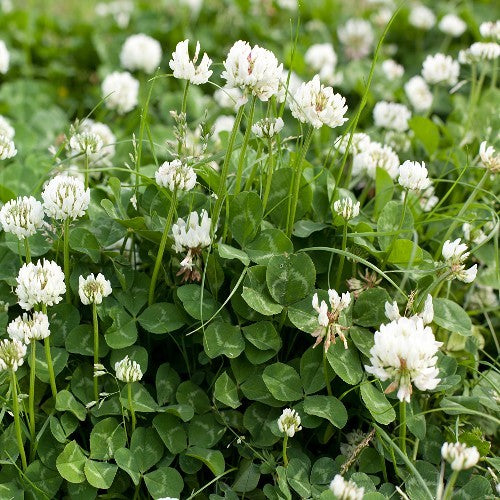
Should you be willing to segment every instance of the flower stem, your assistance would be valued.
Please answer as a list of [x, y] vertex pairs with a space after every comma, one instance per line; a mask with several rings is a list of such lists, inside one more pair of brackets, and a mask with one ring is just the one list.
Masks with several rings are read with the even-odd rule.
[[248, 146], [254, 114], [256, 99], [256, 95], [252, 99], [249, 113], [246, 128], [242, 146], [240, 151], [236, 177], [235, 184], [234, 195], [238, 194], [240, 191], [241, 183], [243, 172], [243, 165], [245, 160], [245, 156], [246, 150]]
[[29, 419], [30, 441], [30, 462], [33, 461], [35, 452], [35, 413], [34, 406], [35, 384], [36, 355], [36, 341], [32, 340], [30, 344], [30, 368], [29, 391], [28, 407]]
[[323, 370], [325, 383], [327, 390], [327, 394], [332, 397], [332, 391], [328, 374], [327, 353], [323, 348]]
[[167, 239], [169, 233], [171, 228], [174, 215], [176, 210], [177, 200], [177, 194], [175, 189], [172, 194], [171, 202], [160, 244], [156, 258], [150, 285], [148, 297], [148, 305], [152, 305], [154, 301], [154, 297], [156, 285], [166, 245]]
[[[95, 302], [92, 305], [93, 326], [94, 336], [93, 342], [94, 352], [94, 366], [99, 363], [99, 344], [98, 323], [97, 306]], [[94, 391], [94, 400], [98, 401], [99, 397], [98, 386], [98, 378], [94, 375], [93, 379]]]
[[283, 441], [283, 445], [282, 449], [283, 459], [284, 466], [287, 467], [288, 465], [287, 450], [288, 434], [285, 434]]
[[[57, 394], [57, 389], [51, 353], [50, 346], [50, 336], [44, 339], [44, 344], [47, 366], [48, 370], [51, 389], [53, 397], [56, 398]], [[47, 315], [47, 309], [45, 304], [42, 304], [42, 312]]]
[[85, 188], [86, 190], [89, 186], [89, 159], [87, 154], [85, 154], [85, 169], [84, 173], [85, 183]]
[[402, 400], [399, 404], [400, 416], [399, 439], [401, 451], [407, 456], [406, 445], [406, 402]]
[[132, 391], [132, 384], [129, 382], [127, 385], [128, 402], [131, 416], [131, 436], [134, 432], [136, 427], [136, 420], [135, 411], [133, 406]]
[[19, 409], [16, 375], [14, 369], [11, 369], [11, 377], [13, 408], [13, 412], [15, 428], [16, 436], [18, 444], [19, 451], [21, 458], [23, 471], [27, 470], [27, 461], [23, 443], [21, 428]]
[[[337, 276], [336, 280], [335, 289], [338, 290], [340, 286], [343, 270], [345, 259], [345, 255], [341, 254], [340, 258], [339, 267], [337, 272]], [[343, 228], [342, 251], [344, 252], [346, 251], [347, 241], [347, 221], [345, 221]]]
[[456, 470], [454, 470], [451, 475], [447, 483], [442, 499], [445, 500], [452, 499], [453, 491], [454, 486], [457, 479], [460, 471]]
[[270, 192], [272, 179], [273, 175], [274, 166], [272, 150], [272, 138], [269, 138], [268, 145], [268, 163], [266, 179], [266, 184], [263, 199], [263, 212], [265, 215], [265, 212]]
[[31, 255], [30, 248], [29, 244], [28, 237], [25, 237], [24, 239], [25, 255], [25, 259], [26, 263], [32, 262], [31, 261]]
[[[184, 88], [182, 104], [181, 109], [181, 115], [185, 115], [187, 106], [187, 99], [190, 80], [187, 80]], [[180, 156], [183, 146], [183, 144], [180, 139], [178, 143], [178, 148], [177, 152], [179, 156]], [[186, 117], [184, 124], [187, 126], [187, 119]], [[185, 144], [185, 137], [183, 134], [184, 142]]]
[[64, 267], [64, 271], [66, 286], [66, 301], [69, 305], [71, 302], [71, 297], [70, 274], [69, 249], [69, 219], [66, 219], [64, 223], [63, 234], [63, 251]]

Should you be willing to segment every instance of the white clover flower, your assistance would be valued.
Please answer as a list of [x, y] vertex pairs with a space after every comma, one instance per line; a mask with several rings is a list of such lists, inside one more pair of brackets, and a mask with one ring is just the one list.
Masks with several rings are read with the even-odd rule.
[[210, 231], [212, 222], [206, 210], [202, 210], [200, 215], [196, 212], [191, 212], [186, 221], [181, 218], [172, 226], [172, 231], [174, 239], [174, 244], [172, 248], [178, 253], [189, 250], [200, 249], [210, 246], [211, 241]]
[[289, 97], [293, 96], [304, 82], [295, 72], [291, 71], [283, 70], [280, 81], [278, 92], [276, 98], [278, 102], [283, 102], [285, 99], [286, 90], [288, 97], [288, 105], [292, 99]]
[[[500, 56], [500, 45], [495, 42], [474, 42], [469, 48], [466, 52], [466, 56], [467, 62], [475, 62], [487, 60], [494, 60]], [[462, 57], [463, 60], [463, 54]]]
[[476, 244], [480, 244], [484, 242], [487, 238], [487, 236], [482, 230], [478, 228], [474, 228], [470, 223], [465, 223], [462, 225], [462, 229], [464, 236], [465, 240], [470, 241]]
[[126, 69], [132, 71], [138, 70], [143, 71], [147, 74], [152, 74], [160, 65], [162, 54], [161, 44], [155, 39], [147, 35], [140, 33], [128, 37], [122, 47], [120, 54], [120, 58], [121, 66]]
[[500, 40], [500, 20], [496, 20], [498, 21], [483, 22], [479, 28], [481, 36], [485, 38], [490, 38]]
[[251, 130], [257, 137], [264, 138], [271, 138], [277, 134], [283, 129], [284, 125], [283, 119], [279, 117], [277, 118], [265, 118], [260, 120], [253, 125], [252, 126]]
[[19, 304], [24, 310], [29, 310], [38, 304], [43, 304], [51, 306], [60, 302], [66, 290], [66, 286], [64, 280], [64, 274], [62, 270], [56, 262], [43, 259], [43, 261], [38, 260], [36, 264], [30, 263], [24, 264], [20, 269], [16, 279], [17, 285], [15, 292], [18, 298]]
[[10, 159], [17, 155], [17, 150], [13, 141], [8, 137], [4, 135], [0, 135], [0, 160]]
[[424, 162], [420, 163], [415, 161], [406, 160], [399, 168], [399, 173], [398, 182], [403, 188], [415, 191], [419, 191], [427, 189], [432, 184], [428, 177], [428, 172]]
[[94, 304], [101, 304], [104, 297], [109, 296], [112, 292], [111, 283], [100, 273], [95, 277], [93, 273], [85, 278], [79, 275], [79, 288], [78, 290], [81, 302], [85, 305]]
[[353, 164], [352, 171], [353, 175], [364, 173], [366, 173], [370, 178], [375, 179], [377, 166], [378, 167], [386, 170], [392, 179], [396, 178], [399, 172], [399, 167], [400, 163], [398, 155], [388, 146], [372, 141], [364, 151], [353, 157]]
[[348, 346], [344, 333], [347, 328], [338, 323], [339, 318], [342, 311], [350, 306], [351, 296], [348, 291], [340, 295], [333, 289], [329, 289], [328, 292], [329, 297], [330, 311], [325, 301], [319, 303], [319, 299], [317, 293], [314, 294], [312, 301], [312, 307], [318, 314], [318, 322], [319, 326], [312, 334], [316, 339], [313, 349], [325, 339], [324, 348], [327, 352], [331, 344], [336, 342], [336, 335], [338, 335], [344, 344], [346, 350]]
[[169, 66], [173, 71], [174, 78], [189, 80], [191, 84], [199, 85], [207, 83], [213, 72], [209, 69], [212, 61], [205, 52], [198, 66], [195, 66], [198, 60], [200, 49], [200, 45], [199, 41], [197, 42], [194, 56], [192, 60], [190, 59], [189, 52], [189, 40], [187, 39], [178, 43], [170, 61]]
[[345, 480], [342, 475], [336, 474], [334, 478], [330, 484], [330, 489], [338, 500], [362, 500], [364, 496], [364, 487], [359, 487], [352, 481]]
[[423, 77], [417, 75], [413, 77], [403, 86], [407, 97], [413, 107], [416, 111], [425, 112], [431, 108], [433, 100], [433, 95]]
[[7, 137], [7, 138], [12, 140], [14, 138], [15, 132], [14, 128], [11, 126], [9, 122], [4, 116], [0, 115], [0, 135]]
[[126, 0], [116, 0], [109, 3], [97, 3], [95, 10], [96, 14], [101, 17], [108, 16], [112, 16], [119, 27], [123, 29], [127, 27], [129, 23], [131, 15], [134, 9], [134, 5], [132, 1]]
[[360, 201], [354, 203], [352, 199], [347, 197], [340, 200], [335, 201], [334, 205], [334, 209], [338, 215], [342, 217], [347, 221], [358, 216], [360, 211]]
[[129, 72], [117, 72], [115, 71], [106, 76], [101, 87], [102, 96], [105, 100], [106, 108], [116, 110], [118, 114], [124, 114], [130, 111], [136, 107], [138, 103], [139, 82]]
[[454, 14], [446, 14], [440, 21], [438, 26], [441, 31], [446, 34], [452, 37], [458, 37], [462, 35], [466, 31], [467, 27], [466, 23], [459, 17]]
[[70, 139], [69, 144], [72, 154], [77, 155], [84, 155], [88, 156], [90, 160], [99, 155], [103, 145], [102, 139], [96, 134], [90, 131], [84, 131], [73, 134]]
[[[428, 212], [432, 210], [436, 206], [440, 199], [434, 194], [435, 190], [431, 184], [426, 190], [422, 191], [419, 195], [418, 201], [421, 208], [424, 212]], [[404, 196], [404, 193], [401, 194]]]
[[225, 69], [220, 76], [227, 82], [227, 87], [238, 87], [245, 92], [249, 92], [263, 101], [268, 101], [272, 96], [277, 94], [279, 89], [280, 81], [283, 70], [283, 65], [278, 63], [276, 56], [270, 51], [256, 45], [252, 48], [248, 42], [238, 40], [231, 48], [223, 64]]
[[422, 75], [428, 84], [445, 84], [451, 86], [455, 85], [457, 83], [460, 69], [458, 61], [453, 60], [451, 56], [439, 53], [427, 56], [423, 63], [422, 70]]
[[403, 66], [397, 63], [391, 59], [387, 59], [382, 64], [382, 70], [385, 76], [388, 80], [393, 81], [400, 79], [404, 74], [404, 70]]
[[308, 48], [304, 56], [304, 61], [314, 72], [318, 72], [321, 79], [333, 85], [333, 83], [337, 61], [337, 56], [331, 43], [321, 43], [319, 44], [314, 44]]
[[370, 19], [377, 27], [382, 28], [386, 26], [391, 18], [393, 14], [393, 9], [386, 7], [382, 7], [372, 14]]
[[31, 317], [26, 313], [11, 321], [7, 327], [7, 332], [10, 338], [14, 340], [15, 339], [23, 343], [28, 344], [32, 341], [44, 339], [50, 335], [50, 330], [48, 316], [41, 312], [35, 311]]
[[243, 105], [247, 102], [248, 98], [244, 96], [242, 92], [239, 88], [234, 88], [224, 87], [217, 89], [214, 93], [214, 98], [218, 105], [222, 108], [232, 109], [237, 111], [241, 105]]
[[340, 126], [348, 120], [344, 116], [347, 111], [346, 99], [339, 94], [334, 94], [332, 87], [326, 87], [320, 83], [319, 75], [316, 75], [311, 81], [302, 84], [294, 95], [290, 107], [293, 116], [302, 122], [311, 124], [315, 128], [319, 128], [324, 124], [332, 128]]
[[[350, 152], [354, 155], [358, 155], [370, 146], [371, 140], [367, 134], [359, 132], [353, 134], [350, 147]], [[340, 137], [335, 141], [335, 145], [339, 150], [344, 155], [347, 147], [349, 139], [349, 134]]]
[[[425, 326], [426, 325], [432, 323], [434, 316], [434, 312], [432, 296], [428, 294], [424, 304], [423, 310], [419, 313], [412, 316], [408, 319], [421, 320]], [[393, 303], [387, 302], [385, 304], [385, 315], [389, 320], [393, 322], [398, 320], [402, 317], [400, 314], [398, 305], [396, 301], [392, 302]]]
[[383, 381], [390, 379], [391, 381], [385, 392], [388, 393], [398, 389], [397, 396], [400, 401], [410, 402], [412, 391], [412, 383], [420, 390], [431, 390], [436, 388], [440, 380], [438, 377], [439, 371], [436, 365], [438, 359], [436, 354], [442, 343], [436, 341], [433, 333], [430, 327], [424, 326], [422, 318], [407, 318], [403, 317], [388, 324], [382, 324], [374, 337], [375, 343], [370, 352], [370, 366], [365, 365], [366, 371], [374, 375]]
[[446, 442], [442, 444], [441, 453], [443, 459], [450, 463], [452, 469], [458, 471], [468, 469], [476, 465], [480, 458], [480, 454], [475, 446], [469, 447], [462, 443], [457, 442], [453, 443]]
[[434, 316], [433, 300], [431, 295], [429, 293], [424, 303], [424, 307], [422, 311], [418, 316], [422, 318], [423, 324], [426, 325], [432, 323]]
[[431, 9], [423, 5], [417, 5], [411, 9], [409, 16], [409, 23], [413, 26], [419, 29], [424, 30], [429, 30], [435, 25], [436, 21], [436, 17]]
[[301, 423], [301, 419], [299, 415], [295, 410], [289, 408], [285, 408], [282, 413], [278, 420], [278, 427], [280, 431], [290, 437], [294, 436], [296, 432], [302, 430]]
[[16, 339], [11, 340], [7, 339], [0, 340], [0, 371], [12, 370], [17, 371], [18, 367], [23, 364], [27, 349], [25, 344]]
[[177, 190], [186, 191], [193, 189], [196, 184], [197, 177], [192, 167], [182, 163], [179, 159], [176, 159], [171, 162], [164, 162], [155, 173], [155, 178], [158, 185], [167, 188], [171, 191]]
[[471, 283], [476, 278], [477, 272], [477, 263], [468, 269], [465, 269], [464, 263], [469, 255], [467, 244], [462, 243], [460, 238], [453, 241], [448, 240], [443, 244], [442, 255], [446, 263], [449, 267], [449, 274], [447, 278], [448, 280], [455, 279], [455, 278], [466, 283]]
[[411, 112], [405, 105], [397, 103], [381, 101], [375, 105], [373, 112], [374, 121], [376, 126], [401, 132], [408, 130], [409, 126], [408, 121], [411, 117]]
[[140, 365], [135, 361], [129, 359], [128, 355], [120, 361], [115, 363], [114, 367], [116, 374], [116, 378], [121, 381], [127, 383], [139, 381], [142, 379], [143, 375]]
[[72, 220], [83, 216], [88, 208], [90, 201], [90, 189], [85, 187], [81, 180], [71, 176], [59, 174], [47, 183], [42, 194], [44, 208], [47, 215], [58, 220]]
[[363, 19], [357, 19], [351, 18], [342, 26], [338, 28], [338, 35], [339, 39], [344, 46], [345, 53], [349, 59], [360, 59], [368, 55], [372, 49], [374, 41], [374, 35], [372, 27], [370, 23]]
[[10, 60], [10, 55], [6, 45], [4, 41], [0, 39], [0, 74], [6, 74], [9, 68]]
[[34, 235], [43, 224], [44, 213], [42, 204], [32, 196], [28, 197], [18, 197], [17, 199], [8, 201], [0, 210], [0, 223], [5, 232], [15, 234], [20, 240], [30, 236]]
[[215, 121], [212, 129], [214, 138], [218, 138], [219, 134], [222, 132], [231, 132], [235, 122], [234, 116], [226, 115], [220, 115]]
[[492, 146], [488, 146], [487, 142], [483, 141], [480, 145], [479, 152], [480, 159], [483, 166], [488, 169], [493, 173], [496, 173], [500, 171], [500, 155], [496, 154], [496, 149]]
[[90, 119], [85, 119], [81, 125], [81, 130], [88, 132], [95, 135], [100, 139], [102, 146], [98, 153], [92, 155], [92, 162], [97, 165], [110, 166], [111, 164], [111, 160], [114, 156], [116, 150], [115, 146], [116, 142], [116, 138], [109, 126], [103, 123], [94, 121]]

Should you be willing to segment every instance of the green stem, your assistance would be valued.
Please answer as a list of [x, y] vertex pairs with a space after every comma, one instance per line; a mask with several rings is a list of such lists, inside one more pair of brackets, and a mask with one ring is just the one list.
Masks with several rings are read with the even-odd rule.
[[64, 220], [63, 237], [63, 247], [64, 271], [66, 286], [66, 301], [69, 305], [71, 302], [71, 297], [70, 274], [69, 247], [69, 219]]
[[[57, 389], [51, 353], [50, 346], [50, 336], [44, 339], [44, 345], [45, 353], [49, 375], [50, 384], [53, 397], [56, 398], [57, 394]], [[47, 314], [46, 304], [42, 304], [42, 313]]]
[[256, 95], [252, 99], [249, 113], [244, 137], [242, 147], [240, 152], [235, 183], [234, 195], [238, 194], [240, 191], [241, 183], [243, 172], [243, 166], [245, 159], [245, 155], [248, 145], [250, 137], [255, 107], [256, 99]]
[[442, 498], [445, 500], [452, 499], [453, 491], [454, 486], [457, 479], [460, 471], [456, 470], [454, 470], [451, 475], [448, 481]]
[[85, 167], [84, 171], [85, 181], [85, 188], [86, 190], [89, 186], [89, 159], [87, 154], [85, 154]]
[[268, 147], [268, 164], [266, 176], [266, 184], [263, 199], [263, 212], [265, 215], [265, 212], [270, 192], [272, 179], [273, 175], [274, 166], [272, 150], [272, 138], [269, 138]]
[[[93, 327], [94, 337], [93, 341], [94, 353], [94, 366], [99, 363], [99, 342], [98, 323], [97, 306], [94, 302], [92, 305]], [[93, 379], [94, 391], [94, 400], [97, 401], [99, 400], [98, 382], [98, 378], [94, 375]]]
[[30, 368], [29, 391], [28, 407], [29, 419], [30, 441], [30, 462], [34, 460], [35, 444], [35, 412], [34, 407], [35, 385], [36, 354], [36, 341], [32, 340], [30, 343]]
[[332, 397], [332, 391], [330, 381], [328, 374], [327, 353], [323, 347], [322, 345], [323, 353], [323, 371], [325, 383], [327, 390], [327, 394]]
[[285, 434], [283, 441], [283, 445], [282, 449], [283, 459], [284, 466], [287, 467], [288, 465], [287, 450], [288, 434]]
[[32, 262], [31, 261], [31, 255], [30, 248], [29, 244], [28, 237], [25, 237], [24, 239], [25, 255], [25, 259], [26, 263]]
[[[335, 290], [339, 290], [345, 260], [345, 254], [341, 254], [340, 259], [335, 286]], [[346, 251], [347, 241], [347, 221], [345, 221], [343, 228], [342, 251], [344, 252]]]
[[17, 388], [17, 382], [16, 375], [14, 369], [11, 369], [12, 400], [13, 402], [13, 412], [15, 427], [16, 436], [20, 455], [21, 457], [23, 471], [26, 471], [27, 467], [27, 461], [23, 443], [19, 411], [18, 395]]
[[[186, 79], [186, 83], [184, 88], [182, 104], [181, 109], [181, 114], [185, 116], [186, 112], [187, 104], [187, 100], [189, 85], [190, 81]], [[178, 147], [178, 151], [177, 151], [179, 155], [181, 154], [183, 146], [182, 142], [179, 139]], [[187, 118], [183, 118], [186, 120], [186, 127], [187, 125]]]
[[134, 432], [136, 427], [136, 420], [135, 411], [133, 406], [132, 391], [132, 384], [129, 382], [127, 385], [128, 402], [131, 416], [131, 436]]
[[399, 402], [400, 417], [399, 436], [400, 448], [403, 453], [407, 456], [406, 445], [406, 402], [404, 401]]
[[177, 200], [177, 193], [175, 189], [172, 194], [171, 202], [160, 244], [156, 258], [150, 285], [148, 297], [148, 305], [152, 305], [154, 301], [154, 297], [156, 285], [165, 249], [168, 235], [170, 231], [172, 224], [174, 215], [176, 210]]

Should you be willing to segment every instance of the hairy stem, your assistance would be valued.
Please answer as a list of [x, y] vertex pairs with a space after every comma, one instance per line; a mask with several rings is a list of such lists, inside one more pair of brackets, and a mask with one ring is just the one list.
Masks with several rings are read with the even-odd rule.
[[[93, 337], [94, 359], [94, 366], [99, 363], [99, 342], [98, 323], [97, 306], [94, 302], [92, 305], [93, 327], [94, 339]], [[93, 379], [94, 393], [94, 400], [98, 401], [99, 397], [98, 384], [98, 377], [94, 375]]]
[[136, 427], [136, 418], [135, 411], [133, 406], [132, 391], [132, 384], [129, 382], [127, 385], [128, 402], [131, 416], [131, 436], [134, 432]]
[[237, 172], [235, 183], [234, 194], [238, 194], [240, 191], [241, 183], [243, 172], [243, 165], [245, 160], [245, 156], [249, 141], [250, 137], [255, 107], [256, 99], [256, 95], [252, 99], [249, 113], [244, 137], [242, 147], [240, 151], [239, 159], [238, 163]]
[[30, 440], [30, 461], [33, 461], [34, 457], [35, 449], [35, 411], [34, 407], [35, 385], [36, 354], [36, 341], [33, 339], [30, 343], [30, 373], [29, 386], [28, 409], [29, 420]]
[[64, 223], [63, 234], [63, 261], [64, 271], [66, 286], [66, 301], [69, 305], [71, 302], [70, 271], [69, 250], [69, 219], [66, 219]]
[[282, 449], [283, 459], [284, 466], [287, 467], [288, 465], [287, 450], [288, 434], [285, 434], [283, 441], [283, 445]]
[[407, 428], [406, 419], [406, 402], [402, 400], [399, 404], [399, 411], [400, 409], [399, 416], [400, 418], [399, 435], [400, 450], [407, 456], [406, 445], [406, 426]]
[[17, 380], [16, 375], [14, 369], [11, 369], [11, 379], [12, 391], [13, 411], [14, 421], [15, 427], [16, 437], [21, 458], [23, 471], [26, 471], [27, 467], [27, 461], [23, 443], [21, 428], [20, 416], [19, 407], [17, 387]]
[[[51, 389], [52, 394], [55, 399], [57, 395], [57, 388], [55, 380], [55, 376], [52, 359], [50, 347], [50, 336], [44, 339], [44, 346], [47, 365], [48, 370]], [[42, 304], [42, 312], [47, 315], [47, 309], [45, 304]]]

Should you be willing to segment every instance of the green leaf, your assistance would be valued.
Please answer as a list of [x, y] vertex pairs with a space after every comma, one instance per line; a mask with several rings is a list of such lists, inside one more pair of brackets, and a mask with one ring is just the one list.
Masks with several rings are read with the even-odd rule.
[[135, 319], [123, 308], [116, 307], [109, 312], [113, 320], [113, 324], [105, 333], [105, 338], [108, 346], [114, 349], [120, 349], [134, 344], [137, 339], [137, 328]]
[[[49, 468], [43, 464], [40, 460], [36, 460], [30, 464], [25, 472], [27, 480], [24, 484], [27, 489], [32, 492], [34, 498], [40, 498], [40, 490], [46, 494], [50, 498], [55, 498], [63, 479], [57, 471]], [[0, 498], [14, 498], [11, 496], [5, 496], [0, 488]]]
[[130, 446], [130, 450], [134, 456], [140, 472], [144, 473], [156, 464], [162, 458], [163, 452], [163, 446], [157, 432], [152, 428], [137, 427], [132, 435]]
[[264, 370], [262, 377], [266, 386], [273, 396], [275, 398], [280, 401], [295, 401], [301, 399], [303, 395], [302, 390], [302, 385], [300, 377], [293, 367], [280, 362], [267, 366]]
[[305, 351], [301, 358], [300, 365], [300, 375], [305, 394], [308, 395], [317, 392], [325, 387], [325, 383], [323, 369], [323, 350], [320, 348], [316, 349], [310, 348]]
[[374, 419], [379, 423], [383, 425], [387, 425], [395, 420], [396, 414], [391, 404], [384, 394], [376, 388], [373, 384], [367, 382], [360, 385], [360, 388], [362, 400]]
[[99, 243], [94, 235], [87, 229], [80, 227], [75, 227], [70, 231], [69, 244], [71, 249], [89, 256], [91, 260], [95, 263], [99, 262], [101, 252]]
[[304, 461], [296, 458], [291, 458], [286, 471], [287, 480], [290, 485], [301, 498], [310, 498], [311, 494], [311, 486], [309, 482], [309, 471]]
[[100, 421], [93, 428], [90, 435], [90, 458], [100, 460], [108, 460], [113, 458], [115, 451], [121, 447], [125, 446], [127, 439], [126, 433], [123, 425], [114, 418], [110, 417]]
[[[312, 334], [318, 329], [318, 314], [312, 307], [312, 300], [313, 294], [310, 294], [309, 296], [295, 303], [288, 308], [288, 317], [292, 324], [304, 332]], [[327, 292], [322, 290], [316, 290], [320, 303], [323, 299], [328, 303], [329, 301]]]
[[184, 487], [184, 481], [178, 471], [170, 467], [161, 467], [149, 473], [144, 476], [144, 480], [149, 493], [155, 499], [168, 496], [172, 498], [179, 498]]
[[133, 482], [136, 486], [139, 484], [141, 475], [138, 463], [133, 453], [129, 449], [125, 448], [121, 448], [115, 451], [114, 457], [116, 464], [130, 476]]
[[204, 348], [207, 355], [212, 359], [220, 355], [224, 355], [229, 358], [235, 358], [244, 350], [245, 344], [239, 327], [220, 321], [211, 323], [205, 330], [204, 335]]
[[156, 386], [157, 398], [160, 405], [170, 402], [174, 400], [176, 390], [180, 383], [180, 378], [176, 371], [167, 363], [163, 363], [158, 369], [156, 375]]
[[436, 151], [438, 147], [440, 138], [438, 126], [428, 118], [421, 116], [413, 116], [408, 122], [410, 129], [414, 132], [415, 136], [422, 144], [427, 152], [428, 156], [432, 156]]
[[316, 277], [316, 271], [313, 263], [310, 257], [304, 253], [300, 253], [273, 257], [269, 260], [266, 275], [266, 280], [269, 291], [274, 300], [283, 305], [290, 305], [302, 299], [310, 293], [314, 288]]
[[412, 241], [404, 239], [397, 239], [394, 243], [388, 257], [387, 262], [396, 265], [407, 265], [411, 263], [414, 264], [421, 262], [423, 258], [423, 251], [419, 246]]
[[226, 428], [222, 425], [218, 423], [214, 414], [215, 413], [207, 413], [202, 415], [195, 415], [188, 425], [188, 440], [191, 446], [192, 445], [200, 446], [204, 448], [213, 448], [222, 437], [224, 435]]
[[327, 353], [327, 359], [334, 372], [345, 382], [350, 385], [355, 385], [359, 383], [363, 376], [364, 372], [361, 365], [358, 354], [354, 346], [350, 340], [348, 340], [348, 349], [346, 349], [339, 338], [335, 343], [330, 345], [330, 347]]
[[[93, 344], [94, 340], [94, 334], [92, 325], [87, 324], [83, 324], [77, 326], [70, 331], [67, 336], [65, 342], [66, 350], [71, 353], [84, 355], [85, 356], [93, 356], [94, 352]], [[99, 344], [99, 355], [101, 358], [106, 356], [109, 351], [109, 349], [101, 335], [99, 335], [101, 341]]]
[[153, 425], [168, 450], [173, 454], [179, 454], [187, 448], [187, 437], [183, 426], [179, 419], [173, 415], [166, 413], [155, 415], [153, 421]]
[[[138, 382], [132, 382], [132, 401], [135, 411], [147, 413], [158, 411], [158, 405], [145, 387]], [[128, 394], [127, 386], [126, 385], [121, 389], [120, 398], [121, 403], [125, 408], [129, 409]]]
[[259, 480], [261, 476], [259, 466], [247, 459], [242, 459], [239, 464], [239, 468], [232, 486], [232, 490], [237, 493], [245, 493], [253, 491], [257, 487]]
[[221, 402], [226, 405], [234, 409], [241, 405], [241, 402], [239, 401], [237, 389], [236, 385], [226, 372], [223, 372], [217, 379], [215, 383], [214, 393], [214, 397]]
[[308, 414], [317, 416], [328, 420], [333, 425], [338, 428], [343, 428], [347, 422], [347, 411], [343, 403], [333, 396], [326, 396], [316, 395], [314, 396], [306, 396], [304, 400], [304, 411]]
[[267, 265], [269, 261], [273, 256], [287, 254], [291, 254], [293, 251], [293, 245], [289, 238], [280, 230], [275, 228], [262, 231], [251, 243], [247, 244], [245, 248], [246, 252], [252, 260], [258, 264]]
[[86, 458], [83, 452], [75, 440], [67, 444], [62, 452], [57, 456], [56, 465], [57, 469], [64, 479], [71, 483], [80, 483], [85, 481], [85, 476], [84, 469]]
[[209, 291], [203, 289], [203, 304], [201, 304], [202, 289], [199, 285], [191, 284], [180, 286], [177, 290], [177, 294], [183, 305], [187, 313], [194, 318], [198, 320], [208, 320], [217, 310], [217, 305]]
[[210, 400], [204, 391], [196, 384], [188, 380], [180, 384], [177, 389], [176, 398], [178, 403], [190, 405], [194, 409], [196, 413], [200, 414], [205, 413], [211, 410]]
[[156, 303], [146, 308], [142, 314], [138, 318], [139, 324], [147, 331], [156, 334], [160, 334], [177, 330], [185, 324], [182, 314], [174, 304], [163, 302], [161, 303]]
[[260, 350], [278, 352], [281, 347], [281, 339], [278, 334], [272, 323], [268, 321], [260, 321], [244, 327], [242, 330], [245, 337], [253, 346]]
[[99, 489], [109, 489], [113, 482], [118, 468], [116, 465], [98, 461], [87, 459], [84, 468], [85, 476], [89, 484]]
[[195, 458], [203, 462], [212, 472], [214, 476], [218, 476], [224, 472], [225, 468], [225, 461], [223, 456], [220, 451], [216, 450], [205, 449], [198, 446], [191, 446], [185, 453], [187, 456]]
[[394, 184], [392, 179], [388, 172], [384, 168], [376, 167], [375, 190], [376, 190], [374, 216], [377, 217], [381, 210], [388, 202], [392, 200], [394, 189]]
[[472, 322], [465, 310], [456, 303], [448, 299], [442, 298], [433, 298], [434, 315], [433, 322], [447, 330], [464, 336], [468, 336], [472, 335]]
[[83, 405], [76, 400], [72, 394], [72, 393], [67, 390], [62, 390], [57, 393], [56, 399], [56, 403], [55, 408], [59, 411], [69, 411], [75, 415], [80, 421], [84, 421], [86, 417], [87, 411], [84, 405]]
[[243, 251], [222, 243], [219, 243], [218, 246], [219, 255], [221, 258], [231, 260], [236, 259], [242, 262], [246, 266], [248, 266], [250, 262], [249, 256]]
[[364, 327], [378, 327], [383, 323], [387, 321], [385, 314], [385, 303], [392, 300], [385, 289], [378, 287], [369, 289], [360, 294], [354, 305], [352, 314], [353, 316], [353, 321], [357, 324]]
[[[48, 369], [44, 347], [42, 343], [36, 342], [36, 375], [38, 379], [48, 384], [50, 379]], [[69, 355], [66, 349], [55, 347], [50, 348], [54, 372], [55, 376], [62, 372], [67, 365], [69, 357]], [[30, 364], [30, 357], [28, 357], [28, 364]]]
[[259, 228], [262, 218], [263, 212], [262, 201], [256, 192], [242, 192], [233, 197], [230, 203], [229, 222], [229, 228], [234, 238], [242, 247], [247, 243], [253, 240]]
[[242, 297], [249, 306], [256, 311], [266, 316], [274, 315], [280, 313], [284, 307], [277, 303], [272, 300], [268, 293], [264, 293], [245, 286], [243, 288]]
[[381, 250], [386, 251], [390, 246], [392, 242], [398, 238], [406, 238], [408, 239], [412, 237], [413, 221], [413, 217], [410, 210], [406, 210], [403, 224], [400, 230], [400, 223], [403, 212], [403, 203], [398, 201], [389, 201], [383, 208], [377, 222], [377, 233], [394, 233], [391, 235], [382, 235], [378, 236], [378, 240]]

